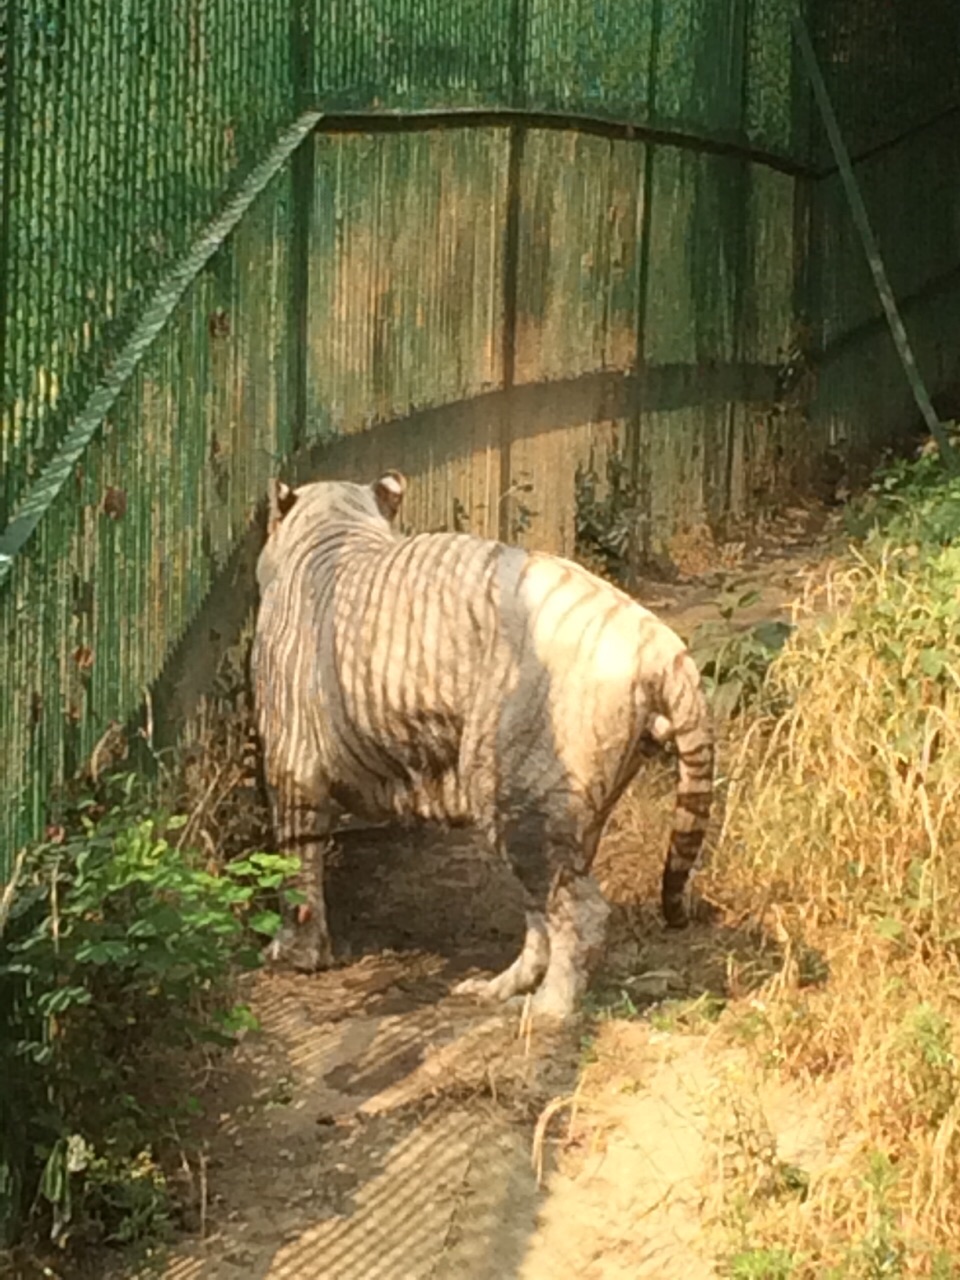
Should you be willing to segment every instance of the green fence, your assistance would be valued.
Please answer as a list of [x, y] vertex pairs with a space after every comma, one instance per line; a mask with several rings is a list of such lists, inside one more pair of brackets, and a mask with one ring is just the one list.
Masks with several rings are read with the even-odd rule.
[[[910, 412], [906, 394], [793, 46], [794, 0], [445, 0], [0, 0], [3, 100], [0, 218], [0, 880], [23, 843], [42, 829], [58, 785], [96, 752], [111, 726], [135, 715], [150, 733], [154, 685], [253, 521], [268, 478], [282, 463], [312, 474], [363, 475], [388, 462], [412, 475], [409, 520], [418, 527], [455, 525], [571, 551], [577, 514], [574, 469], [619, 453], [635, 485], [635, 544], [656, 559], [679, 528], [748, 516], [808, 476], [809, 462], [833, 442], [869, 449]], [[957, 218], [958, 21], [952, 0], [825, 0], [808, 6], [815, 40], [926, 375], [936, 389], [959, 383]], [[820, 372], [817, 398], [782, 407], [783, 356], [799, 328], [809, 333], [803, 357]]]
[[263, 157], [293, 113], [288, 5], [251, 0], [71, 3], [66, 0], [13, 0], [4, 4], [5, 28], [2, 248], [3, 428], [0, 524], [5, 524], [53, 454], [88, 395], [119, 352], [156, 287], [220, 206], [232, 178]]

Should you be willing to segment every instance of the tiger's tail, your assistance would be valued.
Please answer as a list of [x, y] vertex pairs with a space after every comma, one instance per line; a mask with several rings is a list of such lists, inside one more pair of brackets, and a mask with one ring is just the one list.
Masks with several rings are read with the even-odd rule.
[[675, 657], [663, 684], [663, 697], [679, 759], [679, 771], [673, 827], [662, 879], [661, 900], [663, 914], [668, 926], [681, 929], [689, 922], [683, 899], [688, 879], [701, 854], [711, 808], [714, 770], [714, 739], [709, 711], [701, 686], [696, 663], [685, 649]]

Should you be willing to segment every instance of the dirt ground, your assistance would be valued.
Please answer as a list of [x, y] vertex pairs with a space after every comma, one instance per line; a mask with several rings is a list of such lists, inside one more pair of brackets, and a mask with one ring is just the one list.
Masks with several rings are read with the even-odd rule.
[[[614, 909], [605, 968], [595, 979], [585, 1016], [560, 1032], [525, 1024], [520, 1013], [492, 1011], [448, 994], [460, 976], [505, 967], [519, 949], [523, 925], [517, 885], [467, 834], [346, 828], [328, 878], [328, 899], [339, 964], [316, 978], [258, 973], [246, 993], [263, 1029], [247, 1037], [209, 1083], [205, 1100], [211, 1118], [207, 1160], [190, 1174], [194, 1216], [164, 1265], [165, 1280], [443, 1280], [553, 1280], [632, 1277], [690, 1280], [717, 1275], [715, 1222], [726, 1151], [724, 1089], [742, 1067], [735, 1052], [712, 1042], [708, 1026], [671, 1025], [665, 1003], [741, 993], [778, 964], [775, 942], [747, 934], [705, 907], [685, 934], [668, 934], [658, 916], [656, 889], [669, 821], [672, 785], [667, 769], [654, 764], [617, 811], [601, 851], [596, 873]], [[716, 615], [720, 589], [761, 592], [740, 622], [786, 616], [803, 568], [822, 559], [832, 526], [823, 513], [791, 512], [751, 554], [734, 547], [728, 568], [697, 569], [677, 585], [645, 584], [641, 598], [684, 633]], [[757, 1088], [753, 1093], [780, 1159], [816, 1162], [818, 1133], [816, 1100]]]

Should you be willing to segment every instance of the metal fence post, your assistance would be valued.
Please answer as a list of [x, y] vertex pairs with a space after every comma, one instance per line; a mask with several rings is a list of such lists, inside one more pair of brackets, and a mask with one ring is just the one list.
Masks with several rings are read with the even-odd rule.
[[[0, 98], [3, 104], [2, 153], [0, 160], [0, 432], [8, 431], [7, 415], [11, 412], [10, 398], [13, 390], [8, 384], [8, 356], [7, 347], [10, 312], [12, 307], [11, 284], [11, 271], [13, 260], [11, 232], [13, 157], [17, 108], [16, 96], [17, 42], [18, 37], [17, 18], [18, 0], [6, 0], [1, 13], [3, 24], [0, 43]], [[0, 532], [10, 516], [8, 490], [0, 483]]]
[[[635, 517], [631, 527], [628, 554], [628, 590], [635, 591], [637, 582], [638, 556], [649, 555], [652, 506], [649, 453], [651, 449], [644, 422], [646, 366], [647, 308], [649, 288], [655, 155], [655, 143], [647, 139], [644, 143], [641, 198], [642, 204], [640, 225], [633, 393], [628, 411], [626, 450], [631, 488], [636, 500]], [[657, 109], [657, 85], [664, 0], [653, 0], [648, 70], [647, 124], [655, 126]]]
[[[736, 280], [731, 304], [732, 318], [732, 339], [730, 357], [733, 366], [743, 369], [748, 324], [747, 293], [752, 286], [750, 254], [747, 239], [749, 232], [744, 224], [736, 256]], [[745, 143], [749, 141], [750, 38], [755, 15], [755, 0], [739, 0], [738, 29], [740, 45], [738, 132]], [[727, 525], [732, 511], [736, 449], [738, 400], [729, 400], [726, 410], [721, 464], [723, 473], [716, 487], [721, 495], [721, 509], [717, 514], [723, 528]], [[738, 198], [743, 197], [742, 211], [746, 222], [750, 176], [748, 161], [735, 161], [731, 156], [731, 166], [737, 164]]]
[[[516, 122], [509, 127], [505, 221], [503, 243], [503, 318], [502, 341], [502, 384], [506, 397], [505, 410], [501, 418], [499, 445], [499, 478], [498, 537], [509, 542], [512, 528], [511, 509], [513, 421], [512, 392], [514, 384], [516, 359], [521, 200], [520, 186], [526, 126]], [[527, 99], [525, 79], [528, 30], [527, 0], [514, 0], [509, 75], [510, 106], [515, 110], [523, 109]]]
[[916, 361], [870, 221], [854, 171], [804, 19], [799, 13], [794, 20], [794, 32], [844, 187], [853, 220], [858, 232], [893, 341], [921, 416], [937, 445], [945, 468], [952, 475], [960, 474], [960, 459], [939, 419]]
[[[288, 358], [289, 398], [292, 420], [288, 437], [290, 452], [295, 453], [304, 447], [308, 438], [307, 415], [307, 396], [310, 283], [310, 246], [314, 196], [316, 135], [312, 131], [301, 142], [291, 159], [292, 212], [291, 225], [291, 320]], [[299, 116], [313, 105], [318, 94], [315, 82], [316, 52], [315, 0], [291, 0], [290, 34], [294, 92], [293, 112]], [[279, 459], [281, 466], [287, 459]]]

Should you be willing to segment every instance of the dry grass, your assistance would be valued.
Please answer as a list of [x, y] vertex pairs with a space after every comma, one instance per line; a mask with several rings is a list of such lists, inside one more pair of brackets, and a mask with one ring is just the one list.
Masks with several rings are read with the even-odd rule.
[[202, 699], [183, 735], [184, 747], [176, 756], [174, 764], [166, 778], [171, 804], [189, 819], [180, 834], [180, 847], [192, 846], [205, 849], [215, 867], [231, 857], [254, 849], [271, 848], [268, 818], [260, 781], [253, 712], [246, 669], [250, 633], [246, 633], [221, 663], [213, 689]]
[[[728, 1191], [725, 1208], [747, 1258], [732, 1274], [848, 1277], [960, 1275], [960, 974], [957, 963], [960, 934], [960, 660], [952, 635], [960, 609], [960, 558], [949, 550], [929, 556], [888, 553], [836, 571], [808, 604], [810, 616], [771, 672], [770, 691], [787, 711], [750, 724], [741, 743], [727, 799], [724, 834], [706, 878], [707, 889], [737, 912], [749, 907], [757, 925], [779, 939], [783, 962], [758, 993], [727, 1010], [726, 1025], [762, 1067], [799, 1082], [829, 1082], [828, 1159], [796, 1178], [759, 1180], [747, 1169]], [[816, 623], [812, 611], [828, 607], [830, 621]]]

